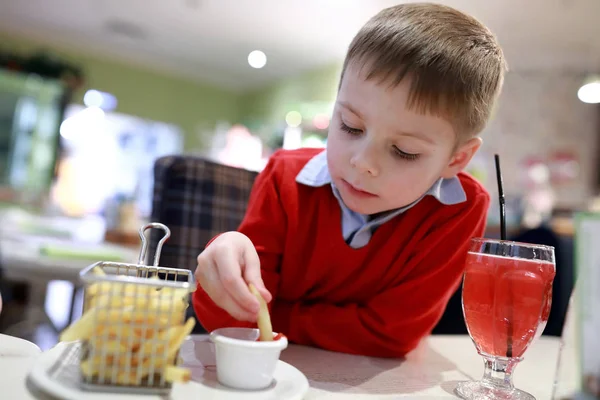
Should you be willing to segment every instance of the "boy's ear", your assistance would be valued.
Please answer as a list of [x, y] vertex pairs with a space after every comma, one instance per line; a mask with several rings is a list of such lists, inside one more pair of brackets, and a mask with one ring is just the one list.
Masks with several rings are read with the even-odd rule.
[[478, 137], [469, 139], [467, 142], [462, 143], [455, 151], [449, 163], [442, 173], [442, 178], [451, 178], [455, 176], [467, 166], [482, 144], [482, 139]]

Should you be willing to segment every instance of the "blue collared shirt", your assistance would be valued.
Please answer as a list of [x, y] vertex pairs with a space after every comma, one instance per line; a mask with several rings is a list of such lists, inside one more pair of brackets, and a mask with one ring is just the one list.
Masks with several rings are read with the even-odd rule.
[[311, 158], [296, 177], [297, 182], [308, 186], [317, 187], [329, 184], [341, 208], [342, 220], [342, 230], [344, 238], [349, 245], [354, 248], [359, 248], [368, 244], [374, 231], [381, 225], [416, 205], [424, 196], [431, 195], [444, 205], [452, 205], [466, 201], [466, 195], [459, 179], [455, 177], [449, 179], [439, 178], [427, 192], [416, 201], [404, 207], [384, 213], [374, 218], [350, 210], [343, 202], [338, 190], [332, 181], [327, 164], [326, 150]]

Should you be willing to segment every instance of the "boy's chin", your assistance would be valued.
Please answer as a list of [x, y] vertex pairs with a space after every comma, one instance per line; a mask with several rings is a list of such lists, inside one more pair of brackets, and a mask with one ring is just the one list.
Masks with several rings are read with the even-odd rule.
[[350, 210], [359, 214], [366, 215], [373, 215], [383, 213], [389, 211], [378, 205], [373, 201], [353, 201], [349, 199], [348, 200], [342, 198], [345, 204]]
[[364, 215], [368, 215], [372, 217], [375, 217], [397, 209], [405, 206], [400, 205], [396, 207], [387, 207], [381, 204], [376, 204], [381, 202], [371, 200], [363, 201], [359, 201], [348, 199], [347, 201], [342, 195], [342, 199], [347, 208], [354, 212]]

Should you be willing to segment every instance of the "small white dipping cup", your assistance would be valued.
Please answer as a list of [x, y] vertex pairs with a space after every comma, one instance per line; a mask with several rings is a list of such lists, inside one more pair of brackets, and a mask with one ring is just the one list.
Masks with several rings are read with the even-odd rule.
[[235, 389], [254, 390], [263, 389], [269, 386], [273, 380], [273, 375], [282, 350], [288, 346], [288, 341], [286, 337], [282, 337], [278, 340], [267, 342], [257, 341], [259, 334], [258, 329], [246, 328], [221, 328], [210, 332], [210, 340], [215, 344], [216, 356], [217, 379], [221, 384]]

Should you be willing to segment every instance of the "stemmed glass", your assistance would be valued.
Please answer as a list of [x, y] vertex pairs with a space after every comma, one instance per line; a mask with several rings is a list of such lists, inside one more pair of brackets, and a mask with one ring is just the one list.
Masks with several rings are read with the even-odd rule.
[[530, 344], [541, 335], [546, 325], [550, 311], [552, 295], [552, 284], [555, 274], [554, 247], [481, 238], [473, 238], [467, 257], [463, 282], [462, 303], [465, 320], [469, 334], [484, 362], [484, 374], [480, 381], [459, 382], [455, 392], [464, 399], [476, 399], [535, 400], [534, 396], [514, 387], [513, 382], [513, 371]]

